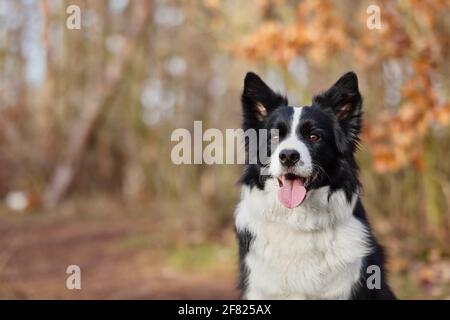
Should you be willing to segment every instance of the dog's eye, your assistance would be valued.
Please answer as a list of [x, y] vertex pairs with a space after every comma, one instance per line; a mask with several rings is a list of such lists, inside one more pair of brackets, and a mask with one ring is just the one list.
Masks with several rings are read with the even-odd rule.
[[320, 140], [321, 138], [319, 135], [315, 134], [310, 134], [308, 138], [309, 138], [310, 141], [316, 142]]

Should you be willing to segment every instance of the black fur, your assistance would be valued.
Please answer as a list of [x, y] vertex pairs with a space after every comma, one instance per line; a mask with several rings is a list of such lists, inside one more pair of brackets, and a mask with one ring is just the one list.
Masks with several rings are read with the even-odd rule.
[[[253, 240], [254, 236], [247, 230], [241, 231], [240, 232], [236, 230], [238, 237], [239, 253], [239, 257], [240, 261], [243, 261], [249, 250], [250, 245]], [[248, 271], [245, 265], [246, 264], [240, 263], [240, 269], [239, 286], [241, 294], [243, 292], [242, 288], [246, 288], [247, 284], [248, 275]]]
[[[369, 231], [369, 241], [373, 249], [371, 254], [364, 259], [361, 271], [361, 277], [359, 282], [353, 289], [352, 299], [357, 300], [392, 300], [396, 298], [387, 282], [387, 272], [385, 269], [385, 255], [382, 247], [375, 238], [373, 234], [363, 206], [361, 201], [359, 199], [352, 214], [359, 219], [362, 223], [366, 225]], [[380, 267], [381, 273], [381, 288], [369, 290], [366, 284], [369, 275], [366, 271], [368, 266], [375, 265]]]
[[[300, 122], [296, 133], [307, 146], [313, 160], [322, 168], [317, 177], [307, 188], [308, 190], [326, 186], [330, 186], [330, 194], [337, 190], [343, 190], [349, 202], [360, 186], [358, 178], [358, 168], [354, 155], [359, 143], [359, 135], [362, 124], [362, 98], [359, 92], [357, 76], [352, 72], [348, 72], [341, 77], [331, 88], [313, 98], [312, 105], [308, 108], [303, 108]], [[254, 73], [248, 73], [244, 82], [244, 90], [242, 95], [243, 119], [242, 126], [244, 130], [251, 129], [278, 129], [280, 133], [280, 140], [289, 132], [293, 113], [285, 97], [276, 93], [271, 89]], [[387, 283], [384, 266], [385, 260], [383, 250], [376, 240], [372, 232], [360, 199], [359, 198], [352, 214], [366, 226], [370, 234], [370, 245], [374, 248], [371, 254], [364, 259], [360, 280], [353, 289], [352, 299], [396, 299]], [[241, 292], [245, 292], [247, 276], [243, 260], [254, 237], [247, 229], [244, 232], [236, 232], [239, 242], [240, 270], [240, 284]], [[263, 164], [247, 164], [240, 181], [244, 185], [264, 189], [265, 182], [268, 177], [260, 175]], [[366, 285], [367, 276], [366, 269], [368, 265], [378, 265], [382, 271], [381, 288], [369, 290]], [[320, 133], [320, 141], [314, 143], [305, 138], [313, 133]], [[248, 142], [245, 149], [248, 153]]]

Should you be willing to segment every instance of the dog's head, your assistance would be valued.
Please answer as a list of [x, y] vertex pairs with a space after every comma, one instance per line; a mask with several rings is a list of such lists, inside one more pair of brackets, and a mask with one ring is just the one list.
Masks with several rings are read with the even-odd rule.
[[243, 179], [244, 183], [264, 189], [268, 179], [278, 184], [278, 200], [284, 207], [293, 208], [300, 206], [310, 191], [328, 185], [331, 191], [340, 189], [344, 191], [349, 202], [358, 185], [357, 172], [354, 154], [358, 144], [358, 136], [361, 129], [362, 99], [358, 89], [358, 78], [352, 71], [345, 74], [329, 89], [314, 97], [311, 106], [297, 107], [289, 106], [287, 99], [274, 91], [256, 74], [248, 73], [245, 78], [242, 97], [243, 115], [243, 129], [266, 129], [268, 133], [265, 138], [247, 142], [268, 146], [268, 161], [247, 165]]

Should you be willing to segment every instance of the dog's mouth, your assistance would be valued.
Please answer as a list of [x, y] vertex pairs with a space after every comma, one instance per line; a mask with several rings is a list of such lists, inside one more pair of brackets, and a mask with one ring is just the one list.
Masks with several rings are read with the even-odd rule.
[[315, 178], [315, 175], [305, 178], [294, 174], [288, 173], [277, 178], [280, 188], [278, 192], [278, 198], [282, 205], [290, 209], [298, 207], [306, 198], [307, 189], [311, 184]]

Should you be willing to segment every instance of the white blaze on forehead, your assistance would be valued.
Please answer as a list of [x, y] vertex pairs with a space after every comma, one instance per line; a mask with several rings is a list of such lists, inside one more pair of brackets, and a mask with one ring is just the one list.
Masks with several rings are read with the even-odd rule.
[[292, 107], [294, 111], [292, 124], [291, 127], [290, 133], [290, 137], [295, 137], [297, 128], [300, 121], [301, 115], [303, 108], [304, 107]]
[[289, 107], [293, 109], [293, 113], [292, 122], [290, 127], [290, 131], [285, 139], [282, 141], [280, 143], [272, 155], [271, 158], [270, 170], [272, 175], [276, 177], [283, 174], [283, 168], [280, 163], [279, 158], [279, 154], [281, 150], [287, 149], [291, 149], [299, 151], [301, 161], [293, 168], [293, 173], [303, 176], [309, 176], [312, 172], [312, 163], [310, 154], [308, 149], [306, 145], [302, 142], [297, 134], [297, 131], [300, 121], [303, 107]]

